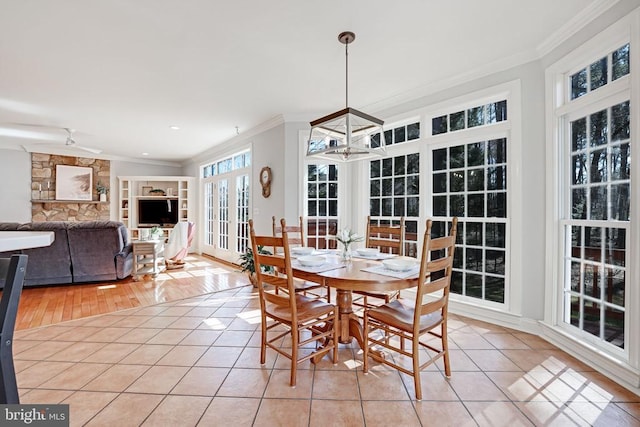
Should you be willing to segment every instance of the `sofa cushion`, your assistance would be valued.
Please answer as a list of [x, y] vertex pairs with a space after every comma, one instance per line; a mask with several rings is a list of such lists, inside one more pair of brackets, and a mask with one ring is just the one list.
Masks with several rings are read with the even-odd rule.
[[123, 251], [127, 238], [127, 230], [123, 223], [112, 221], [85, 221], [81, 222], [67, 222], [67, 230], [71, 257], [73, 282], [86, 282], [108, 280], [116, 280], [118, 276], [116, 268], [116, 255]]
[[29, 256], [27, 270], [24, 282], [25, 286], [32, 285], [42, 285], [62, 283], [72, 283], [71, 260], [66, 223], [61, 221], [52, 221], [50, 222], [35, 222], [22, 224], [18, 227], [18, 231], [53, 231], [55, 235], [55, 240], [50, 246], [38, 248], [25, 249], [21, 252]]
[[0, 222], [0, 231], [17, 231], [19, 226], [20, 226], [20, 223], [12, 222]]

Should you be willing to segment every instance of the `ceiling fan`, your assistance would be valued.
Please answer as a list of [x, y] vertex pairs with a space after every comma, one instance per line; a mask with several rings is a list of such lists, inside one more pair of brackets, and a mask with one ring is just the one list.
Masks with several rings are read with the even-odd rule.
[[[36, 124], [22, 123], [9, 123], [9, 125], [15, 128], [13, 129], [0, 125], [0, 135], [12, 136], [20, 138], [42, 140], [55, 141], [59, 140], [59, 136], [46, 135], [42, 133], [31, 132], [17, 129], [15, 129], [16, 126], [23, 127], [32, 127], [63, 130], [67, 133], [64, 145], [67, 148], [83, 150], [91, 153], [98, 154], [103, 150], [78, 144], [74, 137], [75, 129], [70, 128]], [[37, 142], [32, 145], [53, 145], [49, 142]], [[29, 151], [25, 145], [21, 145], [25, 151]]]
[[70, 128], [63, 128], [68, 134], [66, 140], [65, 145], [72, 148], [76, 148], [97, 154], [101, 153], [103, 151], [102, 150], [84, 146], [80, 145], [79, 146], [73, 138], [73, 132], [75, 132], [75, 130]]

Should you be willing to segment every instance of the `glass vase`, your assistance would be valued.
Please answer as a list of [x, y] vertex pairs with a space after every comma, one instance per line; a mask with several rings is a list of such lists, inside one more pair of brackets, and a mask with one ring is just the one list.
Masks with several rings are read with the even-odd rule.
[[343, 246], [341, 256], [342, 261], [346, 262], [350, 262], [352, 258], [352, 253], [349, 244], [343, 244]]

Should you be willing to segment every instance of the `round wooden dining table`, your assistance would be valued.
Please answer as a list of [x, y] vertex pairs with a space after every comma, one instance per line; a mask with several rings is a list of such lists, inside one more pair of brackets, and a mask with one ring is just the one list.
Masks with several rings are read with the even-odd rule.
[[[335, 289], [337, 294], [336, 300], [339, 313], [339, 342], [345, 344], [350, 343], [354, 337], [362, 348], [365, 337], [360, 319], [353, 313], [352, 298], [352, 291], [360, 291], [375, 292], [399, 290], [417, 286], [418, 281], [417, 277], [404, 279], [365, 271], [363, 269], [380, 265], [380, 261], [372, 261], [361, 259], [354, 259], [344, 263], [344, 267], [317, 273], [308, 273], [294, 268], [294, 276], [317, 282], [321, 281], [330, 287]], [[318, 280], [311, 278], [312, 274], [316, 276]]]

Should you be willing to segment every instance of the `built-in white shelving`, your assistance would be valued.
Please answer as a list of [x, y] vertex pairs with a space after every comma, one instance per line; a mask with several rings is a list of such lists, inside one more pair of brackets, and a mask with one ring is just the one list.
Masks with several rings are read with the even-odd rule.
[[[193, 221], [193, 213], [192, 190], [194, 178], [182, 176], [118, 176], [119, 186], [119, 193], [118, 204], [119, 220], [126, 225], [133, 239], [139, 239], [141, 229], [150, 228], [150, 224], [140, 224], [138, 213], [138, 203], [139, 199], [177, 201], [178, 221]], [[166, 239], [173, 226], [165, 224], [163, 231]]]

